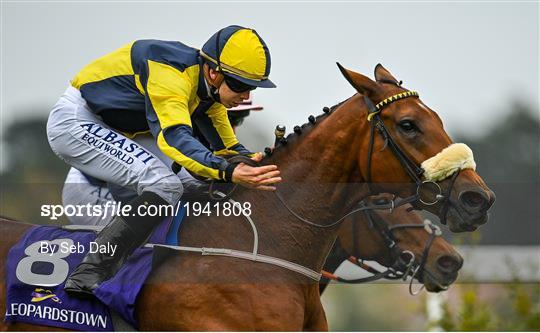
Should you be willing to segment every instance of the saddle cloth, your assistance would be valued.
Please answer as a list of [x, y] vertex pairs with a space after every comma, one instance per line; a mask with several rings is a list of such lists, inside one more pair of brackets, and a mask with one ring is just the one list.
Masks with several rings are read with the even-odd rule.
[[[6, 285], [7, 289], [5, 322], [22, 322], [85, 331], [114, 331], [110, 310], [114, 311], [123, 319], [137, 329], [138, 325], [135, 315], [135, 303], [145, 281], [152, 270], [153, 258], [153, 249], [143, 247], [136, 250], [114, 277], [102, 284], [94, 293], [97, 299], [82, 299], [69, 296], [63, 290], [66, 278], [82, 260], [89, 249], [96, 250], [95, 245], [91, 245], [96, 236], [95, 232], [89, 231], [66, 230], [60, 227], [50, 226], [37, 226], [28, 230], [18, 243], [10, 249], [6, 265]], [[149, 242], [159, 244], [178, 245], [177, 233], [184, 214], [183, 208], [176, 217], [165, 218], [150, 237]]]

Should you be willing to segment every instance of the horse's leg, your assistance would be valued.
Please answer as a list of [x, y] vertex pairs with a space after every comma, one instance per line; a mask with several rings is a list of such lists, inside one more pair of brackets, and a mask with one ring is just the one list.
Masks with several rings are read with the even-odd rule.
[[0, 219], [0, 233], [2, 236], [2, 242], [0, 242], [0, 331], [62, 331], [62, 329], [53, 327], [32, 325], [24, 323], [8, 323], [4, 322], [6, 310], [6, 275], [5, 277], [7, 256], [10, 249], [32, 225]]

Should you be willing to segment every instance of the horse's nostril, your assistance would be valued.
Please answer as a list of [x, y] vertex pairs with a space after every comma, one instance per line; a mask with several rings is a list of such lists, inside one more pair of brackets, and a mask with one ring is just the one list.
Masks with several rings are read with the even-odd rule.
[[446, 273], [454, 273], [458, 271], [461, 267], [463, 263], [463, 261], [459, 256], [447, 255], [443, 255], [437, 259], [437, 264], [440, 270]]
[[489, 204], [488, 200], [484, 194], [480, 192], [474, 191], [466, 191], [461, 193], [459, 200], [464, 204], [472, 208], [483, 210], [489, 208]]

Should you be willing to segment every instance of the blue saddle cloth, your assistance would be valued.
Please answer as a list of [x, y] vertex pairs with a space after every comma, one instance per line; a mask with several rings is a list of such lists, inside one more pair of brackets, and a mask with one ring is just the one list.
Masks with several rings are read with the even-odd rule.
[[[113, 310], [134, 327], [138, 327], [135, 315], [135, 303], [139, 293], [152, 269], [153, 248], [139, 248], [129, 257], [126, 263], [113, 278], [103, 283], [94, 293], [97, 299], [81, 299], [69, 296], [63, 290], [66, 278], [82, 260], [97, 235], [91, 231], [71, 231], [51, 226], [37, 226], [28, 230], [18, 243], [10, 249], [6, 265], [6, 279], [7, 293], [5, 322], [22, 322], [85, 331], [110, 331], [114, 329], [109, 309]], [[177, 245], [177, 233], [184, 214], [183, 208], [176, 217], [165, 219], [156, 229], [149, 240], [150, 243]]]

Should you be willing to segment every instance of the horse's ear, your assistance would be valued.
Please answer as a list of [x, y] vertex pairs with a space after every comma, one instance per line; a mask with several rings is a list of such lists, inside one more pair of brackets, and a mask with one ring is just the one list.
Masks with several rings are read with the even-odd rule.
[[374, 72], [375, 78], [377, 82], [393, 83], [398, 84], [399, 81], [386, 69], [385, 69], [380, 63], [376, 65]]
[[370, 96], [375, 94], [379, 88], [376, 82], [367, 77], [363, 75], [347, 69], [337, 62], [337, 65], [343, 75], [356, 90], [360, 93], [364, 95]]

